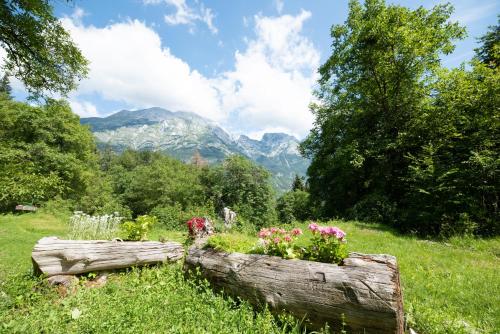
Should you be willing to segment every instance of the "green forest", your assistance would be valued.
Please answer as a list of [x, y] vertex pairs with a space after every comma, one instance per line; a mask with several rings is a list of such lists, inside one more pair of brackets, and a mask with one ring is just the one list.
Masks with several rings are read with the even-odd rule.
[[[500, 22], [479, 39], [472, 58], [455, 69], [443, 66], [441, 58], [453, 52], [455, 43], [467, 35], [466, 28], [451, 20], [453, 7], [449, 4], [413, 9], [379, 0], [350, 1], [346, 22], [330, 27], [331, 53], [320, 67], [314, 102], [310, 106], [315, 124], [300, 146], [300, 153], [311, 161], [306, 177], [296, 175], [291, 188], [284, 193], [273, 188], [269, 171], [244, 157], [234, 155], [217, 164], [181, 161], [160, 152], [128, 149], [117, 153], [110, 147], [97, 148], [93, 133], [71, 109], [67, 96], [88, 73], [88, 62], [54, 15], [50, 1], [15, 1], [0, 3], [0, 44], [7, 51], [0, 88], [0, 305], [0, 333], [25, 333], [31, 328], [40, 333], [163, 332], [184, 333], [203, 332], [195, 324], [206, 327], [206, 333], [304, 333], [310, 330], [285, 313], [277, 316], [210, 290], [207, 282], [199, 284], [185, 278], [180, 264], [119, 273], [116, 280], [100, 290], [83, 290], [64, 298], [44, 285], [30, 270], [29, 253], [38, 238], [49, 235], [65, 236], [68, 232], [67, 220], [76, 211], [92, 216], [116, 215], [129, 222], [151, 221], [148, 239], [187, 242], [186, 222], [195, 217], [208, 217], [224, 233], [209, 240], [212, 247], [227, 251], [252, 252], [258, 232], [274, 226], [307, 229], [309, 222], [332, 223], [347, 231], [348, 251], [395, 254], [398, 258], [405, 301], [405, 325], [423, 333], [495, 333], [500, 325], [498, 309], [500, 283], [498, 277], [500, 222]], [[14, 77], [24, 84], [30, 96], [26, 103], [14, 99], [8, 77]], [[238, 214], [232, 231], [223, 228], [223, 209], [227, 207]], [[37, 206], [37, 213], [19, 213], [14, 210], [20, 204]], [[164, 305], [166, 314], [159, 314], [156, 305]], [[74, 316], [74, 309], [93, 316]], [[194, 314], [198, 321], [181, 320]]]

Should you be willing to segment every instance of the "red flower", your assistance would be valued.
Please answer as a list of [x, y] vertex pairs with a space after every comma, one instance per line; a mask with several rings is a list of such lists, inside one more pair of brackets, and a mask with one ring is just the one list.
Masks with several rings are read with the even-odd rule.
[[203, 230], [205, 227], [205, 222], [204, 218], [199, 217], [195, 217], [186, 222], [188, 223], [187, 224], [190, 235], [194, 235], [195, 231]]

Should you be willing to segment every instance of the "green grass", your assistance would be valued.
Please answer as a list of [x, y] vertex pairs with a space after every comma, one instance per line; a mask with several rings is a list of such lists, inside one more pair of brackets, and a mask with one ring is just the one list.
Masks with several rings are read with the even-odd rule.
[[[63, 236], [67, 234], [65, 218], [41, 213], [16, 216], [0, 216], [0, 332], [101, 333], [113, 332], [134, 333], [241, 333], [264, 333], [293, 332], [296, 322], [290, 319], [275, 319], [267, 311], [255, 312], [245, 303], [238, 303], [213, 292], [204, 285], [199, 287], [190, 280], [184, 278], [180, 264], [126, 272], [114, 275], [105, 287], [93, 289], [78, 287], [75, 292], [64, 298], [28, 274], [31, 267], [30, 252], [36, 241], [42, 236], [55, 235]], [[498, 273], [500, 266], [500, 239], [453, 238], [445, 242], [428, 241], [409, 236], [402, 236], [383, 226], [349, 222], [330, 222], [346, 231], [350, 251], [393, 254], [398, 258], [403, 288], [405, 313], [409, 323], [418, 333], [497, 333], [500, 326], [500, 277]], [[220, 234], [210, 241], [213, 246], [234, 251], [247, 252], [257, 240], [256, 236], [237, 233]], [[165, 239], [183, 242], [186, 237], [186, 232], [168, 231], [157, 228], [149, 234], [151, 240]], [[82, 312], [78, 319], [72, 319], [71, 312], [76, 309]], [[303, 244], [307, 243], [308, 231], [298, 241]]]
[[66, 222], [68, 217], [62, 215], [58, 216], [46, 213], [26, 213], [19, 215], [0, 215], [0, 279], [7, 274], [25, 271], [31, 266], [31, 259], [30, 254], [33, 247], [40, 238], [46, 236], [62, 236], [66, 234], [67, 228]]
[[[31, 263], [30, 254], [34, 245], [39, 238], [50, 235], [63, 236], [67, 235], [67, 220], [50, 215], [37, 213], [17, 216], [8, 215], [0, 216], [0, 243], [1, 247], [0, 268], [0, 333], [268, 333], [300, 333], [298, 322], [289, 316], [283, 315], [276, 318], [267, 310], [256, 312], [247, 303], [233, 300], [211, 290], [206, 283], [200, 280], [185, 279], [181, 263], [149, 268], [131, 270], [111, 275], [107, 284], [100, 288], [87, 288], [83, 286], [86, 278], [82, 278], [74, 292], [62, 297], [57, 289], [49, 287], [39, 279], [30, 274]], [[150, 233], [150, 240], [162, 238], [169, 240], [185, 241], [186, 233], [156, 229]]]

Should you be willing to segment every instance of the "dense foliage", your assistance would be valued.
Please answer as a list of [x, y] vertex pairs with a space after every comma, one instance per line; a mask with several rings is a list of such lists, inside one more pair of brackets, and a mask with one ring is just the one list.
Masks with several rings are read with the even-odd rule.
[[5, 0], [0, 2], [0, 45], [6, 53], [5, 62], [2, 67], [9, 75], [13, 75], [23, 83], [29, 93], [34, 97], [46, 96], [48, 92], [54, 92], [65, 95], [76, 88], [77, 82], [87, 74], [87, 61], [72, 41], [68, 32], [64, 29], [60, 20], [53, 15], [53, 9], [48, 0]]
[[278, 217], [278, 220], [282, 223], [290, 223], [295, 220], [303, 221], [312, 217], [312, 210], [308, 191], [300, 190], [296, 189], [285, 193], [277, 199], [276, 209]]
[[242, 157], [231, 157], [219, 166], [200, 166], [185, 163], [156, 152], [127, 150], [119, 155], [106, 148], [98, 155], [92, 135], [87, 127], [79, 125], [79, 120], [66, 103], [59, 101], [49, 101], [45, 106], [35, 107], [12, 101], [5, 92], [0, 94], [0, 194], [0, 211], [12, 211], [17, 204], [28, 203], [42, 205], [48, 201], [60, 198], [61, 205], [90, 214], [102, 215], [117, 212], [123, 217], [129, 218], [147, 214], [157, 215], [160, 223], [171, 228], [182, 228], [186, 221], [194, 216], [207, 216], [214, 219], [224, 206], [229, 206], [237, 211], [240, 218], [252, 224], [263, 225], [274, 218], [274, 196], [267, 171]]
[[101, 160], [104, 171], [110, 178], [114, 194], [120, 199], [121, 203], [129, 208], [134, 215], [143, 215], [148, 213], [156, 207], [166, 207], [178, 205], [182, 209], [203, 204], [204, 197], [203, 190], [199, 179], [200, 171], [196, 167], [186, 164], [157, 152], [125, 150], [120, 156], [109, 151], [105, 151]]
[[415, 10], [395, 5], [386, 5], [383, 0], [366, 0], [362, 6], [358, 1], [351, 1], [348, 19], [345, 24], [332, 26], [332, 55], [320, 69], [321, 77], [317, 94], [320, 101], [312, 107], [316, 120], [314, 128], [301, 147], [304, 154], [313, 159], [308, 172], [312, 201], [318, 204], [319, 213], [324, 217], [344, 216], [392, 223], [407, 231], [416, 231], [422, 234], [448, 234], [468, 232], [488, 234], [498, 233], [498, 113], [498, 69], [476, 63], [470, 71], [463, 68], [447, 71], [440, 67], [440, 56], [453, 50], [452, 40], [464, 37], [464, 29], [449, 20], [452, 9], [450, 5], [439, 5], [430, 10], [421, 7]]
[[127, 221], [122, 224], [121, 228], [125, 235], [124, 236], [126, 240], [140, 241], [147, 240], [148, 236], [148, 232], [150, 231], [153, 226], [157, 224], [157, 218], [153, 216], [143, 215], [142, 216], [138, 216], [135, 220], [131, 221]]
[[42, 107], [33, 107], [26, 104], [13, 101], [1, 93], [0, 101], [0, 211], [11, 211], [16, 204], [25, 203], [40, 204], [49, 199], [59, 196], [70, 199], [75, 199], [85, 192], [87, 187], [91, 182], [91, 178], [97, 166], [97, 158], [95, 154], [95, 144], [91, 133], [86, 129], [80, 126], [78, 116], [74, 115], [66, 102], [52, 101]]
[[257, 227], [268, 225], [275, 220], [274, 207], [274, 192], [270, 183], [270, 173], [263, 168], [240, 156], [233, 156], [226, 159], [222, 164], [206, 170], [202, 177], [202, 182], [205, 188], [207, 197], [211, 200], [215, 209], [219, 212], [225, 207], [229, 207], [239, 215], [249, 220]]

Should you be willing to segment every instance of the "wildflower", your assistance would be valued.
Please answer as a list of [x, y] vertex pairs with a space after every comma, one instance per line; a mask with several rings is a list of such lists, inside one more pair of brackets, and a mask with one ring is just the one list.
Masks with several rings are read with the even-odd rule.
[[281, 239], [278, 237], [277, 237], [273, 239], [274, 243], [277, 244], [281, 242]]
[[341, 240], [345, 237], [346, 233], [338, 228], [337, 227], [333, 227], [332, 231], [333, 233], [337, 238]]
[[303, 233], [301, 229], [299, 228], [295, 228], [291, 230], [291, 234], [295, 236], [302, 235]]
[[187, 224], [190, 235], [193, 235], [197, 229], [199, 231], [204, 229], [205, 227], [205, 222], [204, 218], [199, 217], [195, 217], [186, 222], [188, 223]]
[[202, 220], [198, 219], [196, 222], [196, 229], [200, 230], [204, 228], [205, 226], [205, 222]]
[[319, 228], [321, 228], [315, 223], [311, 223], [311, 225], [310, 223], [308, 227], [313, 233], [318, 232], [319, 232]]
[[274, 227], [273, 226], [270, 230], [271, 233], [276, 233], [280, 230], [278, 228]]
[[284, 239], [286, 242], [291, 242], [292, 241], [292, 237], [290, 235], [286, 235], [285, 234]]
[[270, 236], [271, 234], [271, 233], [268, 228], [263, 228], [258, 234], [259, 238], [265, 238]]

